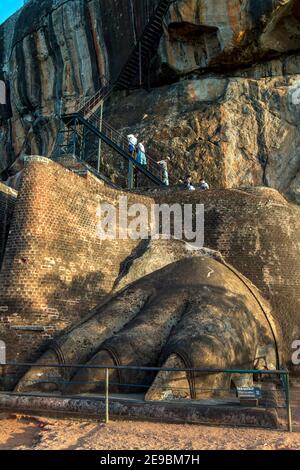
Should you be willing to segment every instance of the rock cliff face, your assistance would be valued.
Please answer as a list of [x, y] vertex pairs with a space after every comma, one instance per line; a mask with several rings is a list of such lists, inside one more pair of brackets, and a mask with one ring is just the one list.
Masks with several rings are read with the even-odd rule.
[[282, 76], [256, 79], [240, 77], [221, 77], [212, 76], [200, 79], [185, 80], [175, 84], [155, 89], [149, 94], [144, 91], [136, 92], [126, 98], [119, 98], [114, 106], [111, 106], [108, 118], [112, 121], [124, 132], [134, 129], [154, 156], [158, 158], [168, 155], [171, 159], [171, 172], [175, 181], [188, 173], [192, 174], [193, 181], [198, 181], [202, 175], [216, 188], [223, 188], [265, 185], [275, 188], [300, 202], [300, 166], [299, 105], [293, 103], [292, 96], [299, 83], [297, 76]]
[[[107, 110], [108, 117], [117, 128], [124, 130], [128, 128], [137, 131], [158, 156], [169, 154], [172, 159], [172, 171], [176, 178], [183, 177], [188, 170], [196, 181], [203, 175], [215, 186], [226, 187], [266, 184], [286, 193], [294, 200], [300, 201], [299, 145], [300, 85], [300, 0], [178, 0], [172, 4], [164, 22], [164, 33], [157, 54], [151, 58], [151, 76], [153, 87], [151, 93], [136, 91], [126, 97], [115, 96]], [[108, 79], [115, 80], [143, 29], [151, 10], [160, 0], [31, 0], [25, 7], [0, 27], [0, 79], [5, 79], [8, 90], [8, 104], [0, 108], [0, 170], [4, 169], [23, 153], [50, 155], [57, 129], [61, 98], [68, 98], [71, 102], [81, 95], [91, 95]]]
[[9, 102], [5, 109], [1, 109], [1, 170], [22, 152], [47, 154], [51, 150], [56, 131], [56, 123], [53, 114], [59, 114], [61, 97], [73, 99], [83, 94], [91, 95], [102, 85], [104, 79], [115, 79], [146, 23], [150, 4], [157, 4], [156, 0], [150, 2], [137, 0], [31, 0], [23, 9], [2, 25], [0, 30], [1, 44], [0, 51], [1, 75], [5, 77], [9, 91]]
[[164, 40], [161, 45], [161, 55], [165, 64], [178, 73], [185, 73], [202, 68], [222, 65], [235, 66], [243, 64], [251, 64], [258, 60], [267, 59], [281, 53], [298, 49], [300, 34], [299, 27], [300, 9], [298, 0], [230, 0], [226, 1], [212, 0], [182, 0], [172, 4], [167, 20], [167, 28]]

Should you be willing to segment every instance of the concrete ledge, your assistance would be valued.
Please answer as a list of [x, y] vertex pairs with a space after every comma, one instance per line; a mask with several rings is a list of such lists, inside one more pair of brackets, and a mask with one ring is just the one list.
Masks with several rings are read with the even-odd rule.
[[[217, 405], [209, 406], [193, 402], [189, 403], [178, 403], [146, 402], [142, 400], [129, 398], [111, 398], [109, 405], [110, 417], [143, 420], [152, 420], [164, 422], [218, 425], [271, 428], [275, 429], [279, 427], [278, 415], [276, 409], [250, 408], [238, 406]], [[46, 416], [70, 416], [80, 418], [90, 418], [103, 420], [105, 415], [105, 401], [103, 397], [62, 397], [8, 394], [0, 394], [0, 410]]]

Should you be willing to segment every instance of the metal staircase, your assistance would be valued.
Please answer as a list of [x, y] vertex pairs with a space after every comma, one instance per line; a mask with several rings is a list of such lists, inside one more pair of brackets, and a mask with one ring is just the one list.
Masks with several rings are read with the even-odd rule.
[[114, 151], [118, 153], [122, 159], [128, 163], [129, 170], [128, 179], [128, 185], [129, 189], [133, 189], [133, 174], [134, 170], [144, 175], [149, 180], [158, 185], [163, 185], [163, 170], [148, 154], [146, 167], [138, 163], [128, 152], [128, 146], [127, 139], [106, 122], [102, 120], [102, 127], [100, 131], [99, 126], [98, 116], [94, 115], [88, 119], [84, 118], [83, 114], [79, 113], [63, 115], [61, 119], [65, 122], [68, 139], [66, 139], [66, 146], [62, 148], [61, 155], [68, 155], [81, 153], [82, 148], [85, 144], [84, 139], [84, 132], [89, 131], [110, 147]]
[[108, 82], [93, 96], [89, 98], [84, 97], [77, 102], [77, 112], [81, 112], [86, 117], [95, 112], [102, 101], [106, 100], [115, 89], [125, 89], [129, 87], [134, 79], [139, 73], [139, 84], [142, 85], [142, 64], [149, 56], [158, 45], [163, 33], [163, 19], [170, 7], [170, 5], [176, 0], [161, 0], [157, 7], [153, 12], [151, 17], [145, 28], [143, 33], [130, 56], [121, 71], [118, 77], [114, 83]]
[[[139, 84], [142, 85], [143, 78], [142, 71], [143, 62], [150, 57], [157, 47], [163, 33], [163, 19], [174, 0], [161, 0], [156, 8], [154, 7], [148, 22], [132, 53], [114, 83], [107, 82], [94, 96], [81, 98], [76, 103], [75, 109], [71, 112], [67, 110], [61, 116], [62, 126], [59, 132], [53, 156], [73, 154], [83, 161], [85, 160], [86, 135], [91, 134], [98, 140], [100, 146], [102, 141], [121, 157], [128, 165], [128, 186], [131, 190], [134, 185], [134, 173], [140, 173], [154, 184], [165, 186], [164, 172], [160, 165], [147, 153], [147, 166], [140, 165], [129, 153], [127, 139], [102, 119], [102, 105], [114, 90], [119, 89], [129, 88], [135, 78], [139, 75]], [[98, 173], [100, 168], [98, 164]]]

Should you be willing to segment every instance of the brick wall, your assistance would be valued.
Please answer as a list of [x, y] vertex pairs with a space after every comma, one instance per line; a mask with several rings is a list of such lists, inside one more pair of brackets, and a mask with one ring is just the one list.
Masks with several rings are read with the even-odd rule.
[[[85, 177], [78, 176], [61, 166], [43, 158], [33, 158], [25, 167], [19, 194], [12, 221], [0, 278], [0, 338], [6, 341], [8, 349], [8, 360], [33, 361], [55, 335], [78, 321], [109, 294], [123, 262], [139, 244], [139, 241], [127, 240], [101, 241], [96, 233], [97, 218], [96, 213], [99, 202], [109, 202], [116, 205], [122, 192], [109, 188], [89, 174]], [[299, 297], [300, 271], [300, 237], [299, 208], [289, 204], [275, 191], [266, 189], [249, 191], [227, 190], [191, 193], [187, 191], [151, 191], [145, 195], [129, 193], [129, 203], [143, 202], [148, 205], [152, 202], [182, 203], [203, 203], [205, 207], [205, 246], [220, 251], [228, 262], [252, 281], [272, 303], [275, 317], [283, 327], [286, 340], [286, 358], [290, 353], [291, 340], [300, 338], [300, 301]]]
[[282, 347], [285, 351], [285, 358], [289, 363], [292, 353], [292, 341], [300, 338], [300, 207], [289, 203], [277, 191], [267, 188], [254, 188], [247, 190], [221, 190], [204, 192], [198, 191], [193, 192], [183, 191], [157, 191], [150, 193], [158, 202], [189, 204], [194, 203], [204, 204], [205, 210], [205, 246], [220, 252], [227, 261], [256, 285], [271, 303], [274, 317], [282, 327], [285, 343]]
[[1, 268], [2, 262], [4, 254], [9, 227], [13, 212], [17, 196], [17, 192], [0, 182], [0, 270]]
[[[121, 264], [132, 252], [139, 242], [130, 240], [118, 241], [101, 241], [97, 235], [96, 227], [98, 220], [96, 213], [99, 202], [117, 203], [121, 193], [108, 187], [89, 174], [84, 179], [59, 165], [41, 157], [35, 157], [28, 162], [25, 168], [14, 214], [0, 278], [0, 308], [1, 314], [0, 337], [6, 341], [8, 360], [21, 361], [32, 361], [46, 345], [49, 339], [76, 322], [102, 301], [111, 290], [114, 282], [119, 273]], [[148, 203], [151, 199], [130, 194], [129, 198], [132, 202], [144, 200]]]

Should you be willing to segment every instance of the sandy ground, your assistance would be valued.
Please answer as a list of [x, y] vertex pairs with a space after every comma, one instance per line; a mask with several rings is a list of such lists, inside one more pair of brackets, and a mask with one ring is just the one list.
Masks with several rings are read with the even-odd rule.
[[172, 450], [238, 449], [245, 450], [255, 449], [266, 450], [300, 449], [300, 432], [289, 433], [269, 430], [211, 427], [195, 425], [183, 425], [139, 422], [115, 421], [107, 425], [99, 423], [68, 420], [60, 420], [41, 418], [27, 418], [20, 416], [12, 416], [0, 414], [0, 450], [6, 450], [10, 449], [21, 450], [31, 449], [38, 450], [78, 450], [82, 449], [91, 450]]
[[[108, 425], [98, 422], [66, 419], [36, 418], [0, 413], [0, 450], [25, 450], [29, 449], [38, 450], [184, 450], [300, 450], [300, 383], [292, 388], [291, 397], [294, 432], [279, 431], [251, 428], [243, 428], [213, 427], [198, 425], [170, 424], [160, 423], [125, 421], [111, 421]], [[286, 409], [279, 410], [281, 423], [286, 429]]]

